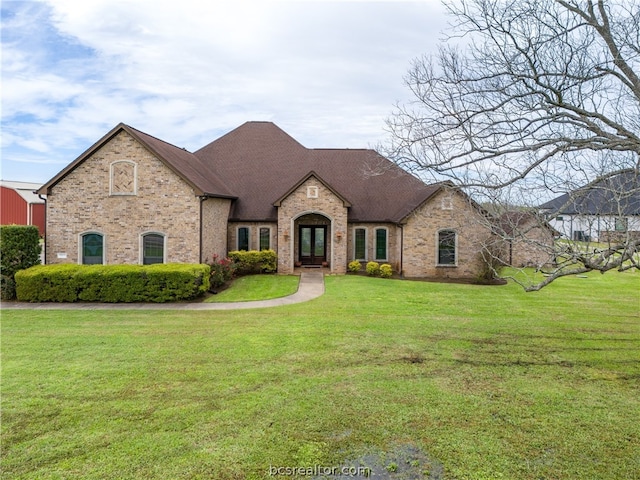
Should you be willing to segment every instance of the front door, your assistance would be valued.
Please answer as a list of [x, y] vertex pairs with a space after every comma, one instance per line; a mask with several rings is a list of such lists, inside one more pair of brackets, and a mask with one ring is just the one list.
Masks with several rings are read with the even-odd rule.
[[321, 265], [326, 259], [326, 226], [300, 226], [299, 231], [299, 246], [300, 262], [304, 265]]

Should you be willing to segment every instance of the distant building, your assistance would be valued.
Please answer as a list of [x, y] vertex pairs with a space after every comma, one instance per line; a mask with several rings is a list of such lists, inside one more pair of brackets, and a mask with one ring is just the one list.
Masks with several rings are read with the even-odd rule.
[[32, 225], [37, 226], [41, 235], [45, 235], [45, 201], [34, 192], [43, 185], [36, 183], [0, 180], [0, 225]]
[[576, 241], [607, 242], [618, 242], [626, 236], [640, 237], [640, 180], [637, 173], [624, 173], [594, 184], [562, 195], [540, 206], [541, 212], [545, 214], [551, 227], [561, 233], [564, 238]]

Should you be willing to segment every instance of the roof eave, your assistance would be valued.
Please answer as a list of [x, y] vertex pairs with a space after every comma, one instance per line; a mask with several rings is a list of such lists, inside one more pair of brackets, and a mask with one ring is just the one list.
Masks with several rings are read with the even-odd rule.
[[68, 165], [35, 192], [41, 195], [49, 195], [51, 192], [51, 188], [57, 184], [61, 180], [94, 153], [101, 148], [107, 143], [121, 130], [128, 127], [122, 122], [117, 125]]
[[192, 188], [196, 196], [205, 196], [205, 190], [197, 185], [176, 168], [168, 161], [160, 153], [141, 137], [137, 134], [136, 130], [131, 128], [124, 124], [122, 124], [124, 130], [143, 146], [146, 149], [157, 158], [168, 168]]
[[233, 200], [236, 200], [240, 197], [230, 195], [213, 193], [209, 192], [202, 192], [204, 193], [197, 195], [199, 196], [209, 198], [217, 198]]

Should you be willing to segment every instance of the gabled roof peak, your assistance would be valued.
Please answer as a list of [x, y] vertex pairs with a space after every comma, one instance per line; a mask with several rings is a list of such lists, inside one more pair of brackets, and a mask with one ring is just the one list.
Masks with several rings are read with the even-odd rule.
[[272, 204], [277, 207], [281, 206], [282, 201], [307, 181], [311, 178], [315, 178], [319, 182], [326, 188], [342, 201], [345, 207], [351, 207], [351, 203], [339, 192], [319, 175], [314, 171], [312, 170], [305, 175], [296, 183], [284, 194]]
[[212, 150], [217, 150], [221, 148], [229, 148], [232, 144], [235, 149], [262, 148], [277, 149], [289, 151], [293, 150], [306, 151], [305, 147], [274, 123], [267, 121], [248, 121], [193, 153], [197, 155], [208, 156]]
[[112, 129], [37, 191], [41, 194], [49, 194], [52, 187], [101, 148], [123, 131], [132, 137], [167, 166], [171, 170], [193, 188], [196, 195], [211, 196], [218, 196], [228, 198], [236, 198], [213, 172], [209, 172], [196, 156], [186, 150], [120, 122]]
[[147, 137], [163, 143], [171, 147], [183, 150], [183, 151], [191, 153], [189, 150], [184, 147], [180, 147], [176, 145], [159, 138], [153, 135], [151, 135], [136, 128], [122, 123], [120, 125], [127, 128], [128, 129], [138, 133], [146, 136]]

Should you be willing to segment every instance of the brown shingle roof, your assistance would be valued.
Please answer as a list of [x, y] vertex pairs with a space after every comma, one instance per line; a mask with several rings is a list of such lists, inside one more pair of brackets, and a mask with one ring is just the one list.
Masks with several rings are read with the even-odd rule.
[[214, 171], [206, 167], [198, 157], [184, 149], [175, 146], [138, 130], [132, 127], [128, 127], [127, 131], [139, 141], [178, 175], [182, 177], [193, 186], [198, 194], [220, 197], [231, 198], [236, 198], [228, 189], [225, 184]]
[[234, 199], [230, 220], [257, 221], [277, 221], [277, 210], [275, 204], [296, 185], [313, 173], [349, 206], [349, 221], [398, 223], [441, 188], [440, 184], [428, 185], [370, 149], [307, 149], [271, 122], [248, 122], [193, 153], [121, 123], [114, 128], [42, 187], [37, 193], [45, 194], [64, 177], [122, 131], [126, 131], [192, 187], [196, 195], [212, 196]]
[[50, 194], [50, 189], [70, 172], [87, 159], [123, 130], [133, 137], [175, 173], [186, 181], [194, 190], [197, 195], [207, 195], [228, 198], [235, 198], [215, 172], [211, 171], [193, 154], [185, 150], [142, 132], [121, 122], [38, 190], [40, 194]]
[[238, 196], [231, 215], [232, 220], [256, 221], [277, 219], [277, 211], [274, 204], [305, 176], [313, 171], [337, 193], [351, 204], [349, 215], [350, 221], [398, 222], [438, 190], [439, 185], [428, 185], [400, 168], [374, 151], [366, 149], [307, 149], [271, 122], [248, 122], [194, 153], [205, 164], [222, 178], [229, 189]]
[[547, 229], [555, 235], [559, 235], [559, 232], [552, 228], [544, 218], [539, 214], [535, 212], [525, 211], [509, 211], [504, 213], [497, 218], [494, 224], [494, 230], [500, 237], [507, 238], [524, 234], [535, 228], [543, 227]]

